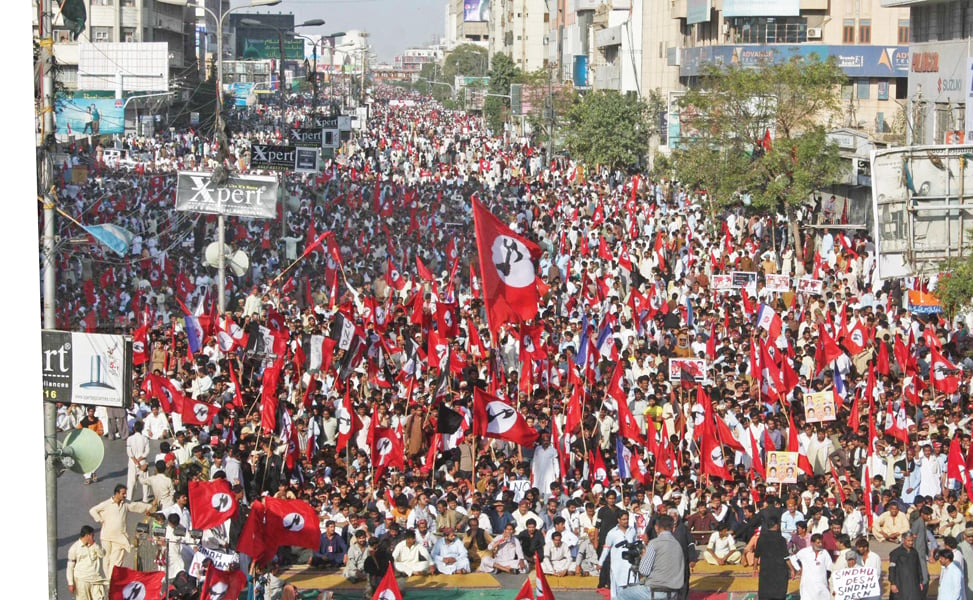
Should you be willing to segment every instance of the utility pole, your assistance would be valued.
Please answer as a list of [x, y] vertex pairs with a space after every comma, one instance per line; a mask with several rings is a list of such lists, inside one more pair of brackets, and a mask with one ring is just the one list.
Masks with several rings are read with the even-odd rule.
[[361, 82], [360, 80], [361, 86], [359, 100], [359, 106], [364, 105], [365, 103], [365, 80], [367, 65], [367, 54], [368, 50], [367, 39], [370, 35], [368, 33], [363, 31], [361, 34], [362, 42], [362, 61]]
[[552, 82], [553, 76], [552, 72], [553, 68], [553, 64], [549, 70], [548, 68], [549, 105], [550, 109], [549, 114], [549, 129], [548, 152], [547, 161], [549, 165], [553, 158], [554, 148], [555, 120], [555, 112], [553, 92]]
[[[51, 7], [51, 0], [41, 0], [38, 33], [40, 49], [41, 88], [43, 123], [41, 134], [41, 147], [38, 154], [41, 171], [40, 193], [43, 197], [44, 230], [43, 237], [44, 264], [43, 279], [43, 329], [56, 328], [55, 307], [56, 279], [55, 264], [55, 206], [52, 191], [54, 179], [52, 155], [55, 141], [54, 120], [53, 37]], [[49, 597], [57, 600], [57, 470], [55, 466], [57, 444], [56, 415], [56, 403], [44, 398], [44, 433], [46, 449], [45, 468], [48, 579]]]

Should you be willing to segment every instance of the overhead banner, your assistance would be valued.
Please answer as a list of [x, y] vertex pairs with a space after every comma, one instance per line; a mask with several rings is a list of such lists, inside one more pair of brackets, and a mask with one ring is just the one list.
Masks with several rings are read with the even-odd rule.
[[312, 128], [295, 128], [290, 130], [290, 140], [295, 146], [320, 148], [322, 145], [322, 129], [321, 126]]
[[207, 172], [178, 172], [175, 210], [183, 211], [263, 219], [277, 219], [278, 182], [276, 177], [271, 176], [241, 175], [231, 175], [225, 185], [217, 187], [212, 181], [212, 174]]
[[257, 169], [278, 170], [287, 171], [293, 171], [295, 168], [297, 152], [295, 146], [284, 146], [265, 144], [251, 144], [250, 161], [250, 169]]
[[56, 128], [58, 134], [67, 135], [85, 135], [120, 134], [124, 133], [124, 100], [111, 98], [91, 97], [81, 92], [71, 97], [63, 95], [58, 95], [55, 112]]
[[54, 330], [42, 330], [42, 380], [43, 394], [46, 401], [115, 407], [121, 408], [131, 396], [132, 366], [132, 339], [119, 335], [95, 334]]

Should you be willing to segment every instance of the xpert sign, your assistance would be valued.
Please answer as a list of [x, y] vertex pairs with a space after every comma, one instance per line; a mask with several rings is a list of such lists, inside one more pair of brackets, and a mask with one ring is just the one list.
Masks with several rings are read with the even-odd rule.
[[275, 176], [231, 175], [225, 184], [218, 186], [213, 183], [211, 172], [179, 172], [177, 182], [175, 210], [182, 211], [264, 219], [277, 219], [278, 182]]

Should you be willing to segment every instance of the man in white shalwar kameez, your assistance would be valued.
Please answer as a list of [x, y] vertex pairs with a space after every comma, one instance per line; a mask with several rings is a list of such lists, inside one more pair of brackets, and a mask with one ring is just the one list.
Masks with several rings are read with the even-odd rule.
[[546, 433], [541, 433], [541, 445], [535, 449], [531, 466], [534, 485], [540, 492], [544, 499], [550, 496], [550, 484], [560, 479], [560, 470], [556, 448], [551, 444], [550, 435]]
[[395, 570], [409, 576], [426, 573], [431, 575], [435, 573], [435, 569], [428, 551], [420, 544], [416, 543], [414, 531], [409, 530], [405, 532], [405, 538], [396, 545], [392, 553]]
[[831, 594], [828, 579], [828, 573], [832, 568], [833, 563], [829, 553], [823, 547], [823, 538], [821, 534], [813, 534], [809, 545], [790, 557], [788, 565], [792, 577], [801, 571], [800, 592], [800, 600], [831, 600]]
[[634, 542], [636, 535], [635, 529], [629, 526], [629, 512], [622, 512], [618, 517], [618, 524], [607, 533], [605, 543], [598, 563], [604, 567], [606, 559], [610, 556], [611, 584], [611, 600], [618, 598], [619, 589], [637, 581], [630, 581], [632, 574], [632, 566], [629, 561], [621, 556], [625, 549], [624, 545], [618, 547], [621, 542]]
[[442, 530], [443, 537], [433, 546], [432, 557], [438, 572], [442, 574], [467, 573], [471, 570], [467, 550], [463, 543], [458, 539], [454, 530], [449, 528]]

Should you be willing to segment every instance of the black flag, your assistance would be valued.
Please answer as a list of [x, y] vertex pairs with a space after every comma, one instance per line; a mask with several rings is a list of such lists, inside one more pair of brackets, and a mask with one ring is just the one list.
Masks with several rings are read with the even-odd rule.
[[438, 409], [436, 432], [444, 434], [453, 434], [460, 428], [464, 420], [463, 415], [460, 413], [451, 409], [441, 402]]

